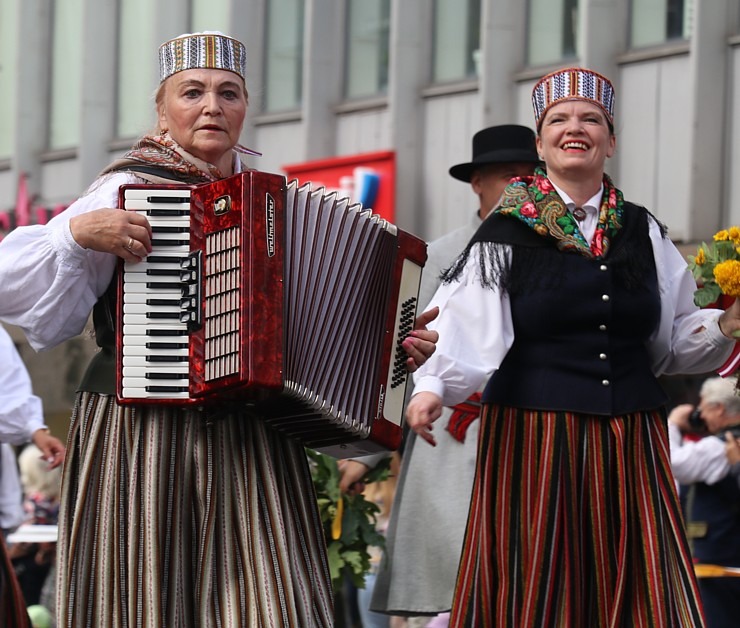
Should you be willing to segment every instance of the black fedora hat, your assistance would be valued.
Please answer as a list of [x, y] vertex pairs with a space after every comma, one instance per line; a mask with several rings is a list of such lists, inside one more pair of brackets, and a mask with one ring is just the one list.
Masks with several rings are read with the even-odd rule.
[[526, 126], [509, 124], [489, 127], [478, 132], [473, 136], [472, 143], [473, 158], [471, 162], [463, 163], [452, 166], [449, 170], [451, 176], [461, 181], [470, 182], [474, 169], [490, 164], [513, 162], [537, 163], [541, 161], [537, 153], [534, 132]]

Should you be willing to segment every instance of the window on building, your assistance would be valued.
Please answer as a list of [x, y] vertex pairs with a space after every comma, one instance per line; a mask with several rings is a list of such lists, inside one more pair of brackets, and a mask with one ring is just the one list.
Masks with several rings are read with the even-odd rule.
[[14, 130], [16, 115], [16, 105], [17, 53], [18, 42], [17, 31], [18, 9], [18, 0], [0, 0], [0, 96], [0, 119], [0, 159], [12, 157], [15, 134]]
[[291, 110], [300, 107], [302, 96], [303, 37], [305, 0], [273, 0], [267, 4], [267, 22], [265, 56], [264, 95], [263, 106], [265, 111], [278, 111]]
[[579, 0], [530, 0], [528, 7], [527, 31], [528, 35], [527, 56], [527, 63], [534, 66], [555, 63], [578, 56], [577, 43], [578, 13]]
[[479, 53], [481, 0], [435, 0], [434, 13], [433, 82], [453, 81], [477, 75], [477, 66]]
[[118, 40], [117, 111], [116, 134], [117, 138], [132, 138], [144, 134], [155, 127], [156, 118], [153, 95], [158, 80], [157, 64], [153, 61], [150, 47], [141, 43], [153, 41], [153, 21], [140, 19], [150, 10], [150, 0], [128, 0], [119, 3]]
[[376, 95], [386, 91], [388, 82], [390, 11], [390, 0], [348, 0], [347, 57], [345, 84], [345, 96], [350, 99]]
[[80, 132], [82, 64], [83, 59], [82, 38], [83, 12], [83, 0], [54, 0], [53, 14], [51, 68], [51, 81], [50, 118], [48, 148], [53, 150], [75, 147], [79, 144]]
[[689, 39], [691, 31], [693, 6], [693, 0], [632, 0], [631, 9], [631, 37], [630, 41], [632, 47], [642, 47], [660, 44], [672, 40]]
[[220, 31], [231, 36], [230, 4], [228, 0], [191, 0], [191, 27], [190, 32], [215, 31]]

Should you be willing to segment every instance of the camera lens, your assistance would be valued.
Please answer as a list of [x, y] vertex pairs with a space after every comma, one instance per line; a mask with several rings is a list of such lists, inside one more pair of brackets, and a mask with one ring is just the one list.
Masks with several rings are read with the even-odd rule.
[[704, 422], [701, 417], [701, 413], [699, 409], [695, 408], [691, 413], [688, 420], [689, 426], [693, 429], [702, 429], [704, 426]]

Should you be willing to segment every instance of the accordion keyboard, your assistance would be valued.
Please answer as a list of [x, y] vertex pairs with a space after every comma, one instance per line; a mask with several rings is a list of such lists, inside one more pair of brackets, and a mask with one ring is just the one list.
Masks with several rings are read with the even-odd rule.
[[136, 263], [125, 262], [123, 266], [123, 395], [130, 398], [188, 398], [188, 366], [189, 344], [188, 311], [188, 272], [186, 268], [190, 252], [190, 189], [167, 189], [155, 190], [130, 189], [125, 192], [124, 209], [140, 213], [146, 217], [152, 228], [152, 252], [146, 259]]

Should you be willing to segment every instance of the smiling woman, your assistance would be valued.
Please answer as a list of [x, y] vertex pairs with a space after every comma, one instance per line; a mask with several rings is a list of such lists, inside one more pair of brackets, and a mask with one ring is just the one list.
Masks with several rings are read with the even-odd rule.
[[415, 377], [416, 386], [407, 410], [408, 424], [420, 436], [433, 443], [429, 429], [443, 407], [460, 403], [485, 383], [475, 484], [451, 617], [451, 626], [625, 626], [703, 626], [702, 611], [670, 468], [665, 409], [666, 397], [656, 378], [661, 374], [704, 373], [720, 367], [732, 350], [731, 331], [740, 327], [740, 306], [723, 311], [697, 308], [693, 303], [694, 283], [683, 258], [647, 209], [628, 202], [604, 171], [605, 160], [614, 153], [613, 115], [614, 93], [610, 80], [588, 69], [567, 68], [543, 77], [533, 90], [537, 145], [546, 167], [512, 181], [463, 254], [447, 272], [431, 304], [441, 309], [434, 327], [441, 334], [437, 351]]

